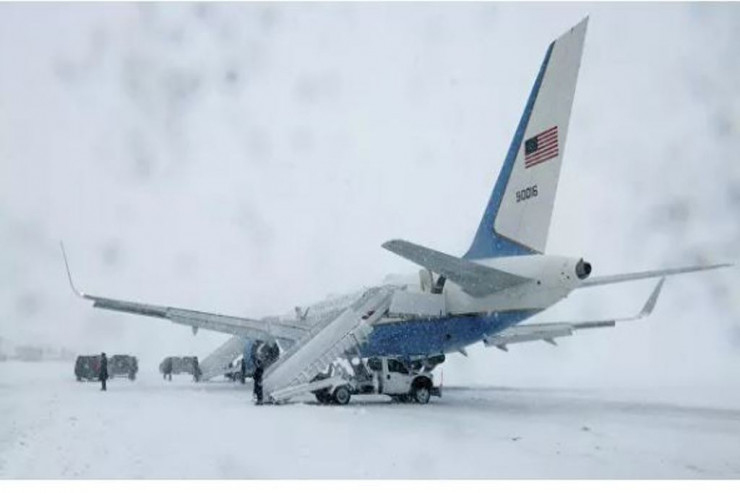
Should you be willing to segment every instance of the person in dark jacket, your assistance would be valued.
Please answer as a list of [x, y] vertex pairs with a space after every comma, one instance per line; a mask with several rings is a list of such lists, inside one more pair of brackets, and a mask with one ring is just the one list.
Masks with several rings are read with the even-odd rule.
[[99, 375], [99, 378], [101, 382], [101, 391], [107, 391], [106, 382], [109, 377], [108, 372], [108, 363], [106, 353], [102, 351], [101, 355]]
[[246, 358], [242, 357], [240, 364], [240, 366], [239, 379], [241, 384], [244, 385], [246, 380]]
[[167, 357], [165, 360], [163, 375], [163, 378], [171, 381], [172, 379], [173, 366], [173, 362], [171, 357]]
[[253, 376], [254, 384], [253, 392], [256, 399], [256, 405], [262, 405], [263, 393], [262, 383], [263, 371], [264, 371], [262, 363], [260, 359], [256, 359], [255, 364], [255, 368]]
[[199, 382], [202, 374], [200, 369], [199, 362], [197, 356], [193, 358], [193, 378], [195, 382]]

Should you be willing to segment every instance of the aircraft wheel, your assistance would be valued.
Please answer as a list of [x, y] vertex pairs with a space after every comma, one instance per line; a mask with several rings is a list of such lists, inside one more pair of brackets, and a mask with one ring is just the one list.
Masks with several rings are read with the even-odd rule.
[[334, 392], [332, 397], [334, 402], [339, 405], [345, 405], [349, 403], [351, 396], [350, 391], [348, 387], [343, 385], [344, 386], [337, 387]]

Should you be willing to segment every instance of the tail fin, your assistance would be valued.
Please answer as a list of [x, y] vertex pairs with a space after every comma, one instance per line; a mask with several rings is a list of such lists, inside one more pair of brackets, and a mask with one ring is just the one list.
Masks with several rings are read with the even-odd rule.
[[486, 209], [472, 244], [464, 257], [470, 259], [543, 253], [546, 244], [564, 151], [572, 105], [588, 19], [587, 17], [549, 46]]

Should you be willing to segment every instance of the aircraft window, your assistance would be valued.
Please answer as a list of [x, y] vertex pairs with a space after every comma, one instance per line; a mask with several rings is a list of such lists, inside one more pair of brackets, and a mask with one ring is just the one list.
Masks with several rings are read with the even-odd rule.
[[393, 372], [397, 373], [408, 374], [408, 370], [406, 368], [402, 363], [396, 360], [388, 360], [388, 368], [389, 372]]

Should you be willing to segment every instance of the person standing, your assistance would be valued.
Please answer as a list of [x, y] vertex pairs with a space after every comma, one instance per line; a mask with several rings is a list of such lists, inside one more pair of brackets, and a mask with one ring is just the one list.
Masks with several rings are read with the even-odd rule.
[[244, 357], [243, 356], [240, 362], [240, 366], [239, 379], [241, 384], [244, 385], [246, 382], [246, 358]]
[[260, 359], [255, 359], [255, 368], [253, 376], [254, 384], [253, 392], [256, 400], [256, 405], [262, 405], [263, 395], [262, 381], [263, 373], [263, 367], [262, 363]]
[[165, 360], [164, 371], [164, 375], [163, 373], [164, 378], [169, 380], [170, 381], [172, 380], [173, 364], [172, 357], [167, 357]]
[[106, 383], [108, 378], [108, 363], [106, 353], [102, 351], [101, 356], [99, 375], [99, 378], [101, 382], [101, 391], [107, 391]]
[[195, 382], [199, 382], [201, 377], [201, 371], [199, 366], [199, 362], [197, 356], [193, 358], [193, 377]]

